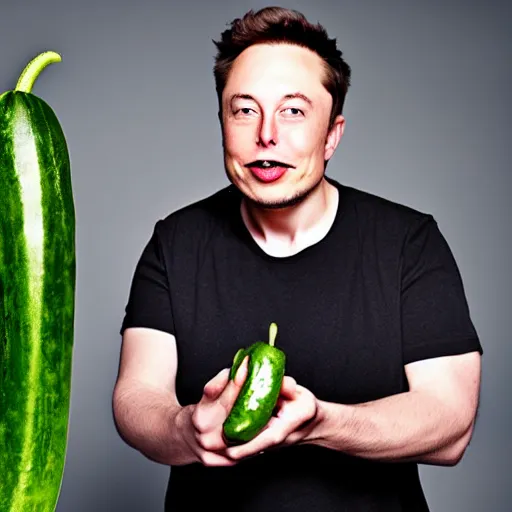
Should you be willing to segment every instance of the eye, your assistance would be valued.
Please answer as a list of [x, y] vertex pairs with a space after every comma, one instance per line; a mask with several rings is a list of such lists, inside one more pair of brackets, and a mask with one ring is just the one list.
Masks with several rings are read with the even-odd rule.
[[234, 115], [238, 115], [247, 116], [251, 115], [251, 113], [255, 113], [254, 109], [253, 109], [249, 107], [244, 107], [237, 109], [234, 111]]
[[304, 115], [303, 111], [297, 108], [293, 107], [285, 108], [283, 112], [288, 112], [291, 117], [296, 117], [300, 115]]

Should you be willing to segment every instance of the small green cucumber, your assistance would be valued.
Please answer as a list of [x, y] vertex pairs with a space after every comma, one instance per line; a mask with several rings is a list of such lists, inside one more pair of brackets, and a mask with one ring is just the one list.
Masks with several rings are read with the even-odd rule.
[[271, 417], [279, 396], [285, 372], [286, 357], [284, 352], [274, 346], [277, 329], [277, 324], [271, 323], [269, 331], [269, 343], [258, 341], [246, 349], [239, 349], [235, 355], [229, 377], [233, 380], [240, 365], [247, 355], [249, 357], [247, 377], [231, 410], [223, 425], [223, 433], [227, 444], [237, 444], [249, 441], [255, 437], [267, 424]]

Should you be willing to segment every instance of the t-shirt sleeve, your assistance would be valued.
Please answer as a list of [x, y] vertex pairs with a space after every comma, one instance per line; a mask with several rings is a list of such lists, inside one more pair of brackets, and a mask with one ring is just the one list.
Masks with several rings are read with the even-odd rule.
[[411, 228], [403, 248], [401, 280], [401, 306], [403, 350], [404, 364], [428, 358], [460, 354], [475, 351], [483, 352], [479, 339], [471, 318], [460, 273], [451, 251], [432, 216], [426, 214], [421, 221]]
[[161, 221], [157, 221], [152, 236], [142, 252], [135, 269], [120, 331], [121, 336], [128, 327], [141, 327], [157, 329], [174, 335], [174, 326], [168, 276], [160, 231], [161, 227]]

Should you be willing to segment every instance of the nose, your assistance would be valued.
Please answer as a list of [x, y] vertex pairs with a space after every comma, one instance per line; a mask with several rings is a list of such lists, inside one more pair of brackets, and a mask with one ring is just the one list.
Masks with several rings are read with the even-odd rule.
[[278, 142], [277, 125], [275, 121], [272, 116], [262, 116], [262, 119], [259, 128], [257, 136], [257, 141], [258, 145], [266, 147], [273, 145], [275, 146]]

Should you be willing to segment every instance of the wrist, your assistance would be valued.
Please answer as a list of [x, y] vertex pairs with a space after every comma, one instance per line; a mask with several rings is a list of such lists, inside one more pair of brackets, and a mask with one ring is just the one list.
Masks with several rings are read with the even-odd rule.
[[171, 423], [174, 434], [174, 441], [180, 456], [173, 462], [173, 465], [181, 465], [199, 462], [199, 459], [194, 448], [195, 442], [193, 435], [192, 415], [194, 411], [194, 405], [181, 406], [172, 416]]
[[326, 409], [326, 402], [316, 399], [316, 409], [315, 414], [307, 423], [303, 428], [304, 428], [306, 432], [304, 437], [302, 443], [317, 445], [321, 444], [326, 434], [326, 424], [328, 416]]
[[332, 447], [336, 444], [333, 440], [341, 437], [342, 432], [350, 417], [350, 407], [343, 404], [336, 404], [320, 400], [317, 400], [317, 412], [315, 416], [312, 428], [307, 438], [307, 443], [325, 447]]
[[328, 403], [319, 399], [317, 402], [317, 411], [315, 423], [314, 434], [315, 442], [320, 444], [326, 440], [328, 436], [329, 424], [329, 420], [330, 416], [328, 408]]

